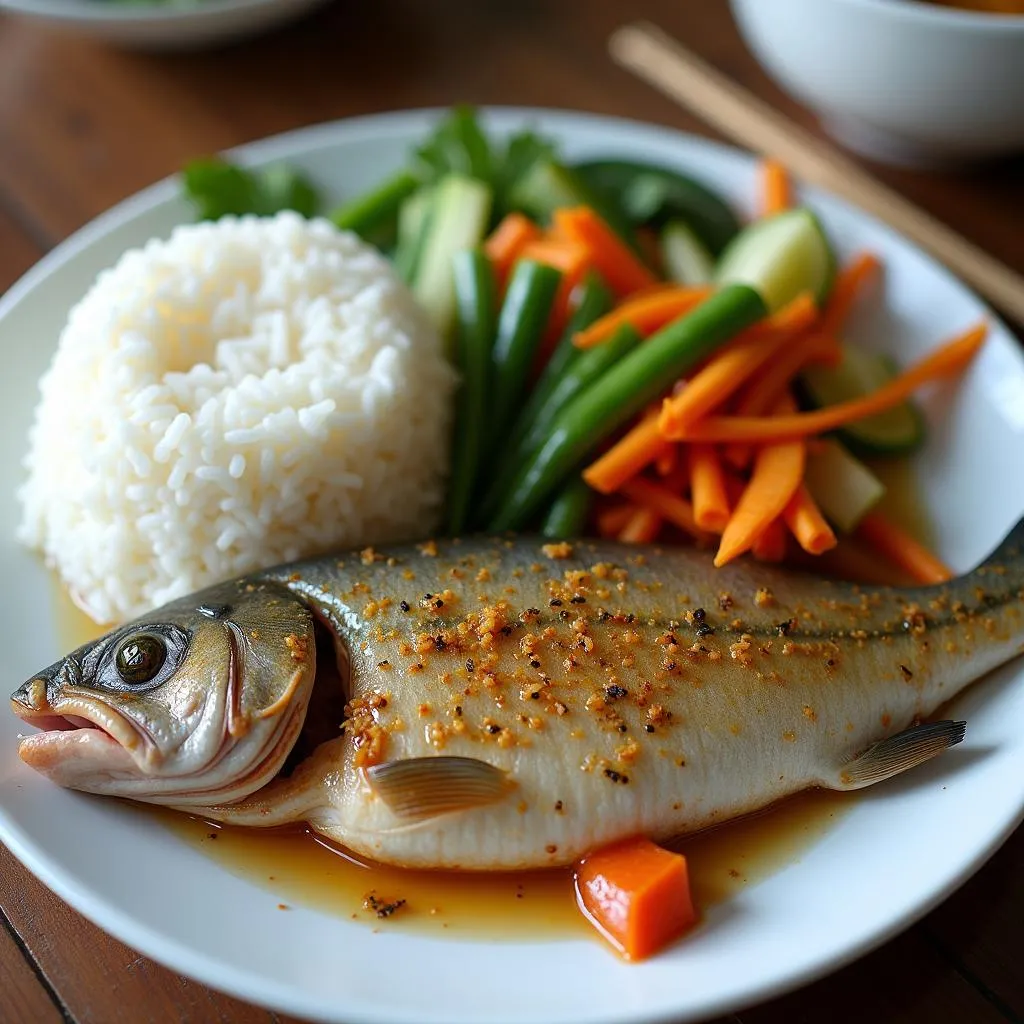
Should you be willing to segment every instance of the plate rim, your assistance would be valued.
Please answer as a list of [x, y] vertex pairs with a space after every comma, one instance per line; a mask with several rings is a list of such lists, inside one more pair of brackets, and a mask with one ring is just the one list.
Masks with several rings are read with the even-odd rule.
[[[325, 1021], [314, 1006], [290, 996], [299, 989], [205, 959], [189, 946], [137, 920], [67, 873], [10, 818], [0, 803], [0, 839], [27, 870], [97, 927], [161, 964], [224, 993], [278, 1011]], [[976, 855], [909, 912], [888, 922], [837, 954], [775, 976], [736, 995], [725, 993], [697, 1009], [591, 1014], [591, 1024], [675, 1024], [730, 1012], [737, 1012], [802, 987], [848, 965], [908, 929], [976, 874], [1024, 820], [1024, 789], [1014, 809]], [[428, 106], [361, 115], [317, 123], [249, 141], [220, 152], [248, 166], [287, 158], [287, 151], [298, 148], [305, 154], [339, 145], [339, 134], [361, 133], [363, 140], [425, 130], [450, 107]], [[86, 222], [45, 254], [0, 295], [0, 326], [12, 309], [62, 267], [116, 229], [177, 195], [177, 175], [172, 174], [130, 195]], [[482, 116], [526, 123], [545, 121], [554, 135], [565, 126], [586, 122], [592, 127], [663, 132], [671, 139], [750, 164], [757, 157], [744, 149], [659, 122], [568, 109], [509, 105], [480, 105]], [[984, 310], [988, 319], [1019, 344], [1010, 346], [1018, 369], [1024, 376], [1024, 353], [1018, 337], [977, 292], [945, 267], [936, 257], [877, 217], [825, 189], [814, 189], [882, 230], [928, 263], [932, 270], [971, 296]], [[346, 1024], [407, 1024], [409, 1016], [398, 1009], [368, 1007], [344, 1008]]]

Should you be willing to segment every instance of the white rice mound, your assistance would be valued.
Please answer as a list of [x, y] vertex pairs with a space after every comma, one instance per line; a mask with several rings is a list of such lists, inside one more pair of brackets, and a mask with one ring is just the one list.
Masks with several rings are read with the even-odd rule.
[[271, 218], [243, 217], [180, 227], [169, 238], [126, 253], [72, 310], [42, 387], [25, 465], [29, 476], [21, 491], [20, 541], [43, 552], [82, 606], [100, 623], [124, 620], [203, 586], [259, 568], [330, 550], [425, 536], [437, 526], [446, 481], [453, 377], [436, 330], [382, 255], [328, 222], [283, 213]]

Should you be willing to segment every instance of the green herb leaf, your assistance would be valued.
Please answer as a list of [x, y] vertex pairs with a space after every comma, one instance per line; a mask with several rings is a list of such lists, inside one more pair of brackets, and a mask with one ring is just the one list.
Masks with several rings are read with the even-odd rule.
[[432, 181], [452, 172], [476, 178], [486, 184], [492, 184], [495, 172], [494, 159], [490, 143], [477, 120], [475, 108], [468, 106], [457, 106], [440, 122], [428, 139], [416, 151], [416, 159], [422, 166], [425, 180]]
[[183, 171], [183, 184], [185, 195], [195, 206], [200, 219], [217, 219], [223, 216], [252, 214], [266, 216], [289, 208], [309, 218], [316, 214], [320, 204], [318, 193], [309, 180], [299, 172], [285, 165], [276, 165], [253, 172], [218, 158], [193, 160]]

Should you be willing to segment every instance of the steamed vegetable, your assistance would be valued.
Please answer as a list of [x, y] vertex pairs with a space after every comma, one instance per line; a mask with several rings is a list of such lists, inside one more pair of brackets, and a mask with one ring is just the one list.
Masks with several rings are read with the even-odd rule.
[[671, 852], [639, 836], [596, 851], [579, 862], [576, 871], [576, 891], [580, 907], [590, 921], [623, 958], [633, 961], [649, 957], [693, 927], [697, 920], [690, 889], [686, 860], [683, 855]]
[[870, 417], [900, 404], [915, 390], [923, 384], [962, 372], [978, 352], [987, 333], [987, 325], [979, 324], [941, 346], [882, 387], [861, 397], [813, 411], [784, 416], [760, 418], [752, 417], [710, 416], [689, 427], [672, 432], [668, 437], [678, 440], [722, 442], [727, 441], [748, 441], [773, 442], [815, 435]]
[[470, 516], [470, 507], [477, 481], [488, 418], [488, 401], [491, 352], [495, 331], [495, 288], [494, 271], [486, 256], [477, 250], [464, 250], [453, 257], [453, 276], [456, 305], [456, 359], [461, 378], [456, 398], [456, 412], [453, 441], [452, 470], [448, 498], [448, 531], [456, 536], [467, 528]]
[[526, 525], [563, 478], [598, 444], [636, 414], [709, 353], [750, 324], [765, 316], [765, 304], [754, 290], [739, 284], [719, 291], [687, 315], [658, 332], [610, 370], [566, 407], [553, 425], [550, 438], [517, 477], [499, 515], [491, 522], [491, 529], [515, 529]]

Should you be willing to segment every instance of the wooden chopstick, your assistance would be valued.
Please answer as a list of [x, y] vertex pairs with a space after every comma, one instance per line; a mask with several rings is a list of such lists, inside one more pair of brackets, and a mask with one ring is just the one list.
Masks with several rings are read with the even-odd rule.
[[880, 182], [852, 160], [707, 64], [657, 27], [642, 21], [615, 30], [608, 44], [614, 60], [684, 106], [714, 128], [744, 146], [783, 162], [797, 177], [830, 190], [870, 212], [918, 243], [1015, 320], [1024, 324], [1024, 278]]

